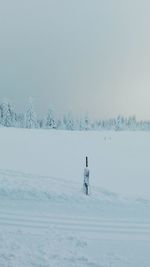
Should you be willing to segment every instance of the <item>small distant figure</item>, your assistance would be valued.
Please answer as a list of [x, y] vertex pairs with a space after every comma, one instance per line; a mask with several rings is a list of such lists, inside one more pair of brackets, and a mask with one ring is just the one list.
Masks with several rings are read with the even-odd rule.
[[86, 157], [86, 166], [84, 170], [84, 191], [86, 195], [89, 195], [89, 176], [88, 161], [88, 157]]

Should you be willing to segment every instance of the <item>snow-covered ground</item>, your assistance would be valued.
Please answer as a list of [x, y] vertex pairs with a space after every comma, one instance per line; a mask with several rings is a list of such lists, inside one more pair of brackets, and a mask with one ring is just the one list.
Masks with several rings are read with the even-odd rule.
[[[150, 258], [149, 254], [150, 248], [150, 167], [149, 163], [150, 147], [150, 133], [146, 132], [69, 132], [65, 131], [12, 129], [0, 128], [0, 248], [0, 266], [5, 267], [81, 267], [150, 267]], [[86, 197], [82, 192], [83, 174], [86, 154], [89, 158], [91, 196]]]

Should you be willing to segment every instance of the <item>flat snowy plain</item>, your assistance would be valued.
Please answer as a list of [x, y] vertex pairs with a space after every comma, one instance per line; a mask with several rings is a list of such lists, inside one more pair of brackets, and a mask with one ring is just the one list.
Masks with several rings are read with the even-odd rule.
[[[0, 248], [0, 267], [110, 267], [150, 267], [150, 165], [149, 161], [150, 155], [150, 133], [146, 132], [73, 132], [49, 130], [33, 130], [6, 128], [0, 128]], [[82, 193], [83, 174], [86, 154], [89, 158], [91, 195], [87, 197]]]

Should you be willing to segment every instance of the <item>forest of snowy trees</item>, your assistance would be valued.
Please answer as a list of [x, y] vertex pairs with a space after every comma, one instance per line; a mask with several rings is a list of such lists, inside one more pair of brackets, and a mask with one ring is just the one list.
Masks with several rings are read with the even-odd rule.
[[112, 130], [116, 131], [129, 130], [150, 130], [150, 121], [137, 121], [134, 115], [133, 116], [126, 118], [120, 115], [116, 118], [112, 118], [107, 120], [90, 120], [88, 116], [86, 115], [78, 119], [74, 117], [71, 113], [66, 114], [61, 118], [56, 118], [52, 110], [53, 109], [49, 109], [45, 117], [46, 118], [40, 118], [36, 113], [34, 109], [33, 102], [30, 100], [24, 112], [20, 113], [16, 112], [15, 108], [11, 104], [10, 102], [5, 100], [0, 103], [0, 126], [3, 127], [29, 128], [57, 129], [64, 130]]

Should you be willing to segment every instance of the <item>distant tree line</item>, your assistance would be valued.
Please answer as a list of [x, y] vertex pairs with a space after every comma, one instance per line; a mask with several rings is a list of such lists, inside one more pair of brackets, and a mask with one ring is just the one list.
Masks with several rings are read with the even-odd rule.
[[29, 128], [55, 129], [68, 130], [100, 130], [98, 131], [109, 130], [120, 131], [129, 130], [133, 131], [138, 130], [145, 130], [150, 131], [150, 121], [137, 121], [135, 115], [127, 118], [120, 115], [116, 118], [109, 119], [105, 120], [90, 120], [87, 114], [79, 119], [76, 118], [70, 113], [65, 114], [62, 119], [57, 119], [54, 114], [52, 109], [49, 109], [47, 113], [45, 118], [39, 118], [36, 113], [34, 109], [33, 102], [30, 100], [24, 112], [20, 113], [16, 112], [14, 108], [9, 101], [4, 100], [0, 104], [0, 126], [3, 127]]

